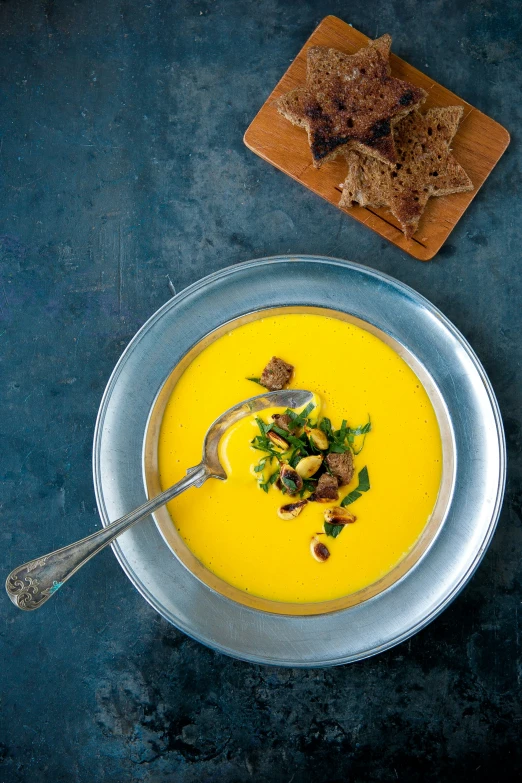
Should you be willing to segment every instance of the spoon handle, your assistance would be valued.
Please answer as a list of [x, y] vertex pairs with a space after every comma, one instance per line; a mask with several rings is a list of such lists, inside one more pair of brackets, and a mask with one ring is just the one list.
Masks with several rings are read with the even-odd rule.
[[24, 564], [11, 572], [6, 581], [6, 590], [11, 600], [18, 608], [29, 611], [40, 607], [82, 566], [102, 549], [112, 542], [121, 534], [142, 519], [187, 489], [192, 486], [201, 486], [210, 474], [205, 464], [201, 464], [188, 470], [186, 476], [162, 493], [104, 528], [79, 541]]

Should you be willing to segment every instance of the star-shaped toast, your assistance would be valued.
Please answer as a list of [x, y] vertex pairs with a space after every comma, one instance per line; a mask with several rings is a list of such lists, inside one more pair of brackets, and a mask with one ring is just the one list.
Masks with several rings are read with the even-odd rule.
[[459, 125], [463, 111], [462, 107], [432, 108], [423, 115], [416, 110], [404, 118], [395, 126], [394, 135], [398, 161], [395, 165], [387, 165], [373, 158], [351, 151], [347, 153], [348, 174], [342, 188], [342, 195], [339, 205], [343, 207], [359, 206], [388, 207], [400, 223], [407, 238], [411, 238], [416, 230], [430, 196], [443, 196], [455, 193], [473, 190], [473, 184], [462, 167], [451, 154], [450, 145]]
[[347, 55], [333, 48], [313, 47], [308, 50], [306, 86], [297, 88], [281, 96], [276, 102], [278, 111], [294, 124], [307, 130], [314, 166], [318, 168], [325, 162], [350, 149], [355, 149], [386, 162], [396, 163], [396, 154], [393, 137], [393, 125], [425, 99], [425, 90], [390, 76], [389, 58], [391, 36], [384, 35], [352, 55]]

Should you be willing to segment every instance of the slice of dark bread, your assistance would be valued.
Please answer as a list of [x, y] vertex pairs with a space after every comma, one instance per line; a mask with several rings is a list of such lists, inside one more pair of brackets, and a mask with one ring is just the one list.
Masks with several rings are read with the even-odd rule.
[[390, 35], [385, 35], [352, 55], [347, 55], [333, 48], [311, 47], [307, 53], [307, 69], [306, 86], [297, 88], [281, 96], [276, 102], [277, 110], [292, 123], [307, 130], [314, 166], [319, 167], [323, 163], [350, 149], [356, 149], [366, 154], [388, 162], [396, 162], [396, 156], [392, 131], [393, 125], [425, 99], [425, 91], [411, 84], [392, 77], [388, 61], [391, 39]]
[[396, 164], [391, 166], [355, 151], [347, 153], [348, 173], [342, 187], [342, 196], [338, 204], [343, 207], [359, 206], [388, 207], [400, 223], [406, 236], [410, 239], [417, 229], [422, 214], [430, 197], [449, 195], [454, 193], [473, 190], [473, 185], [466, 173], [450, 152], [450, 144], [457, 130], [463, 111], [462, 107], [431, 108], [425, 115], [416, 110], [397, 123], [393, 132], [398, 159]]

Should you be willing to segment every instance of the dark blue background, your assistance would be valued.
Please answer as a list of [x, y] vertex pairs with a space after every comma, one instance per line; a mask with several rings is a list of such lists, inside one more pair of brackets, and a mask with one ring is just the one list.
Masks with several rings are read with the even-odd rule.
[[[522, 770], [520, 745], [521, 521], [521, 364], [520, 183], [521, 7], [517, 0], [416, 0], [332, 2], [188, 0], [90, 0], [0, 2], [1, 137], [0, 266], [1, 433], [1, 572], [98, 528], [91, 476], [91, 447], [96, 410], [112, 367], [135, 331], [168, 297], [167, 274], [179, 289], [213, 270], [255, 257], [288, 252], [327, 254], [363, 262], [400, 278], [429, 298], [451, 318], [475, 347], [493, 383], [505, 418], [510, 461], [506, 502], [497, 534], [480, 570], [450, 609], [414, 639], [375, 659], [329, 671], [294, 671], [247, 665], [211, 652], [164, 623], [130, 586], [110, 550], [102, 553], [37, 614], [23, 614], [1, 598], [1, 651], [0, 781], [52, 783], [146, 781], [151, 783], [393, 781], [475, 780], [508, 780]], [[514, 135], [511, 146], [433, 263], [418, 263], [260, 160], [242, 145], [243, 131], [318, 22], [332, 12], [372, 37], [390, 31], [395, 52], [506, 126]]]

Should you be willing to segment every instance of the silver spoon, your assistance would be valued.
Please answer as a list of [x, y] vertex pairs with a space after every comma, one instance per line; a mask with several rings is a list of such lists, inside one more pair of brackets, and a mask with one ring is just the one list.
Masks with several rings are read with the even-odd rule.
[[264, 393], [246, 400], [230, 408], [211, 425], [204, 438], [202, 462], [188, 471], [186, 476], [159, 495], [102, 529], [81, 540], [29, 562], [13, 570], [6, 579], [6, 590], [11, 600], [18, 608], [29, 611], [40, 607], [84, 564], [126, 530], [193, 485], [199, 488], [209, 478], [226, 480], [226, 474], [219, 460], [218, 448], [221, 437], [230, 426], [245, 416], [270, 407], [298, 408], [307, 404], [312, 400], [312, 392], [301, 390], [284, 390]]

